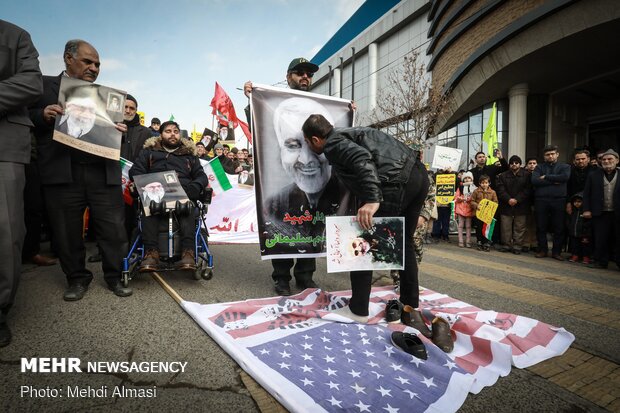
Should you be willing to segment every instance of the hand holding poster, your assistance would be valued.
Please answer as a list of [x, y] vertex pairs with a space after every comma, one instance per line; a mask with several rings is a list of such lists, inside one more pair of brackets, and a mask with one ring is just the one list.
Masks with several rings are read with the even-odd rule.
[[462, 150], [460, 149], [441, 146], [435, 146], [434, 156], [431, 167], [435, 169], [442, 169], [444, 170], [449, 168], [453, 171], [458, 171], [460, 163], [462, 154]]
[[251, 95], [251, 107], [255, 156], [255, 182], [261, 255], [261, 259], [325, 256], [325, 217], [337, 214], [347, 204], [342, 200], [346, 192], [332, 175], [331, 168], [324, 155], [317, 155], [309, 149], [303, 137], [301, 127], [310, 114], [322, 114], [336, 127], [352, 126], [353, 114], [350, 108], [350, 101], [296, 90], [276, 88], [254, 84]]
[[327, 217], [327, 273], [347, 271], [385, 269], [404, 269], [404, 218], [398, 217], [373, 218], [373, 227], [369, 230], [365, 230], [360, 227], [355, 216], [343, 216], [339, 217]]
[[498, 203], [492, 201], [487, 199], [482, 199], [476, 212], [476, 217], [483, 222], [487, 224], [491, 224], [496, 211], [498, 207]]
[[120, 160], [121, 132], [116, 129], [115, 124], [123, 121], [123, 110], [126, 93], [118, 90], [77, 79], [62, 76], [59, 92], [59, 104], [64, 108], [64, 115], [56, 117], [53, 136], [54, 140], [77, 149], [99, 156], [115, 160]]
[[436, 177], [436, 202], [442, 205], [446, 205], [453, 201], [455, 193], [456, 175], [454, 174], [437, 174]]

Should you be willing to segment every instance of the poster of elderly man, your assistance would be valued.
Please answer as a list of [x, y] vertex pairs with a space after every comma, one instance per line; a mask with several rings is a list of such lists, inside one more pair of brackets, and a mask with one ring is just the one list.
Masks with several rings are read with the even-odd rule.
[[156, 203], [165, 202], [166, 208], [174, 208], [176, 201], [184, 202], [188, 201], [188, 197], [185, 192], [181, 184], [175, 171], [171, 170], [170, 171], [160, 172], [138, 175], [134, 176], [134, 182], [143, 205], [143, 210], [146, 217], [151, 215], [149, 206], [152, 201]]
[[346, 213], [349, 202], [348, 193], [332, 174], [330, 165], [324, 155], [316, 155], [308, 148], [300, 128], [309, 115], [319, 113], [326, 117], [337, 127], [353, 126], [353, 113], [350, 108], [350, 101], [317, 94], [254, 84], [251, 95], [251, 104], [255, 157], [254, 181], [256, 192], [261, 259], [312, 257], [325, 256], [325, 217], [331, 215], [342, 215]]
[[120, 159], [121, 133], [115, 128], [115, 124], [123, 121], [123, 112], [116, 107], [124, 107], [126, 93], [118, 90], [77, 79], [63, 77], [61, 81], [58, 100], [64, 111], [64, 115], [56, 117], [53, 139], [71, 147], [99, 156], [115, 160]]

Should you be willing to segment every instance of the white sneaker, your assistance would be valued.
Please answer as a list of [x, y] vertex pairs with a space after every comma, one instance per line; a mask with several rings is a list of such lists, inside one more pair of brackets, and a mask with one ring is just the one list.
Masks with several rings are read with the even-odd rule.
[[349, 323], [354, 322], [362, 324], [368, 323], [368, 316], [364, 316], [353, 314], [349, 307], [350, 306], [347, 306], [331, 311], [331, 313], [347, 319], [345, 322]]

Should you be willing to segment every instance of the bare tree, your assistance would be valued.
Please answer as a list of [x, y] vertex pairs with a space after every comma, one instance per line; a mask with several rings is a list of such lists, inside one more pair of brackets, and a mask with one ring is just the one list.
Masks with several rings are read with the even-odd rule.
[[433, 90], [431, 79], [426, 70], [426, 66], [420, 60], [418, 51], [413, 51], [404, 57], [403, 64], [390, 72], [387, 77], [386, 87], [382, 88], [378, 94], [376, 109], [369, 114], [370, 122], [374, 128], [389, 128], [389, 132], [398, 139], [408, 145], [420, 149], [428, 146], [426, 140], [434, 133], [433, 128], [437, 120], [445, 110], [448, 101], [449, 93], [441, 94]]

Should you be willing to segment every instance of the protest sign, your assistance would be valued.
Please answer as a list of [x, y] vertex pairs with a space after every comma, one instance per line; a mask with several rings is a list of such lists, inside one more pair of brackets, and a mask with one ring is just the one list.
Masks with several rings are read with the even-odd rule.
[[368, 230], [362, 229], [354, 216], [326, 217], [327, 255], [327, 273], [335, 272], [365, 270], [392, 269], [404, 269], [404, 217], [373, 217], [373, 227]]
[[53, 136], [54, 140], [82, 151], [95, 155], [115, 160], [120, 160], [121, 132], [115, 128], [115, 124], [123, 121], [123, 114], [126, 92], [81, 80], [62, 76], [60, 85], [58, 101], [64, 110], [64, 115], [56, 117]]
[[457, 148], [453, 148], [441, 146], [435, 146], [435, 150], [431, 167], [435, 169], [442, 169], [444, 170], [449, 168], [453, 171], [458, 171], [460, 163], [462, 154], [462, 150]]
[[325, 256], [325, 216], [343, 214], [346, 205], [342, 200], [346, 192], [332, 174], [331, 168], [324, 155], [316, 155], [308, 147], [302, 135], [301, 126], [311, 114], [322, 114], [336, 127], [352, 126], [353, 112], [349, 109], [350, 101], [332, 97], [293, 90], [260, 85], [254, 85], [251, 95], [251, 109], [253, 128], [253, 141], [256, 158], [254, 172], [261, 255], [261, 259]]
[[436, 177], [436, 202], [442, 205], [446, 205], [453, 201], [455, 193], [456, 175], [454, 174], [437, 174]]
[[176, 201], [185, 202], [189, 200], [178, 179], [176, 171], [171, 170], [169, 171], [152, 173], [134, 176], [134, 182], [143, 204], [145, 216], [150, 216], [150, 205], [151, 201], [158, 203], [165, 202], [167, 208], [175, 208]]
[[498, 207], [498, 203], [492, 201], [487, 199], [483, 199], [479, 204], [479, 208], [476, 212], [476, 217], [483, 222], [487, 224], [491, 224], [496, 211]]

